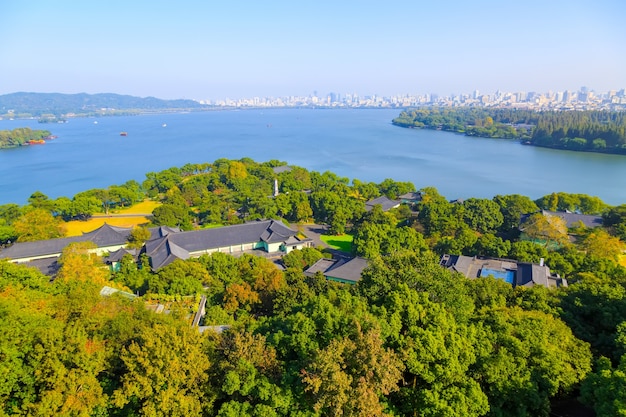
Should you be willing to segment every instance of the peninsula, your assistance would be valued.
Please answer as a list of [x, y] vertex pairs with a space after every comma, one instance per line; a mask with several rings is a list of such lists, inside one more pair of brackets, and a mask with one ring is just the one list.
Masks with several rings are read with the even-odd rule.
[[470, 136], [521, 140], [523, 144], [566, 150], [620, 154], [626, 155], [626, 116], [625, 112], [603, 111], [574, 111], [560, 112], [511, 109], [475, 108], [417, 108], [417, 109], [402, 111], [399, 116], [392, 120], [393, 125], [410, 128], [427, 128], [460, 133]]

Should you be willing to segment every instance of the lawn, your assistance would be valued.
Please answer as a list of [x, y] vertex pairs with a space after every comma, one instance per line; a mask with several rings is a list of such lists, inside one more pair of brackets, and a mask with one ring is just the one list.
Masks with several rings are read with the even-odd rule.
[[[112, 226], [123, 227], [133, 227], [149, 223], [149, 219], [145, 216], [138, 216], [144, 214], [149, 215], [160, 203], [152, 201], [144, 201], [144, 202], [136, 204], [129, 208], [116, 210], [111, 212], [109, 217], [97, 217], [84, 221], [70, 221], [65, 224], [66, 232], [66, 236], [79, 236], [85, 233], [90, 232], [100, 227], [105, 223]], [[94, 216], [105, 216], [104, 213], [98, 213]]]
[[[144, 202], [134, 204], [134, 205], [128, 208], [110, 210], [110, 214], [148, 214], [152, 213], [155, 208], [161, 205], [161, 203], [156, 201], [148, 200], [142, 201]], [[104, 213], [95, 213], [95, 215], [104, 215]]]
[[330, 248], [350, 253], [352, 251], [352, 247], [353, 235], [347, 234], [341, 235], [321, 235], [320, 238], [323, 242], [327, 244]]

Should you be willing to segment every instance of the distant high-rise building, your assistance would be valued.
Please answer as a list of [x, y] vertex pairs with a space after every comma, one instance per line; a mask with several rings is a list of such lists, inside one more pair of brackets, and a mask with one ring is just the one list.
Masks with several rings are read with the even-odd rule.
[[566, 90], [563, 94], [563, 100], [561, 100], [565, 103], [569, 103], [572, 99], [572, 93], [568, 90]]
[[559, 102], [563, 102], [564, 94], [565, 93], [558, 91], [555, 96], [555, 101]]

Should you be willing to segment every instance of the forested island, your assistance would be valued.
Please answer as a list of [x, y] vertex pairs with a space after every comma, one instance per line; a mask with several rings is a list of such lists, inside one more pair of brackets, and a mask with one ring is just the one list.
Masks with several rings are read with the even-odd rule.
[[[609, 206], [595, 196], [554, 192], [534, 201], [523, 195], [499, 195], [491, 199], [472, 198], [451, 202], [434, 189], [388, 179], [376, 184], [313, 171], [279, 161], [257, 162], [246, 158], [185, 165], [147, 174], [144, 182], [131, 181], [55, 199], [34, 191], [26, 206], [0, 205], [0, 241], [4, 246], [64, 237], [66, 222], [87, 219], [97, 212], [109, 213], [149, 200], [158, 203], [149, 223], [133, 230], [119, 268], [107, 268], [88, 241], [69, 244], [62, 252], [58, 270], [48, 277], [35, 268], [0, 260], [0, 415], [197, 416], [531, 416], [570, 415], [561, 410], [574, 408], [583, 416], [607, 417], [626, 414], [626, 269], [623, 264], [626, 235], [626, 205]], [[193, 231], [272, 218], [299, 228], [319, 228], [332, 238], [349, 236], [352, 244], [342, 256], [361, 256], [369, 263], [355, 285], [341, 284], [304, 271], [317, 261], [337, 253], [321, 246], [292, 251], [280, 259], [281, 268], [265, 257], [214, 253], [175, 261], [154, 271], [145, 252], [131, 254], [150, 238], [149, 228], [159, 228], [161, 234], [178, 229]], [[514, 286], [493, 276], [471, 279], [439, 264], [445, 254], [496, 258], [545, 265], [569, 282], [569, 286]], [[590, 226], [580, 222], [568, 225], [553, 213], [566, 211], [597, 216], [601, 223]], [[207, 297], [202, 333], [191, 323], [201, 297]], [[395, 201], [391, 208], [370, 202]], [[170, 314], [156, 314], [161, 305]]]
[[0, 149], [7, 148], [11, 148], [28, 145], [32, 143], [40, 144], [44, 142], [44, 140], [52, 137], [51, 132], [46, 130], [33, 130], [27, 127], [22, 128], [18, 128], [11, 130], [0, 130]]
[[399, 116], [391, 121], [394, 125], [411, 128], [428, 128], [466, 134], [466, 135], [493, 138], [518, 139], [525, 144], [559, 149], [620, 154], [626, 154], [626, 112], [592, 111], [535, 111], [515, 109], [468, 108], [421, 108], [401, 112]]

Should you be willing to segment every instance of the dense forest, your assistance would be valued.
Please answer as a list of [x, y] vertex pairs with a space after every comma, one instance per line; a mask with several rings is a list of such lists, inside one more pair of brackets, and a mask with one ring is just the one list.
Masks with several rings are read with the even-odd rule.
[[471, 136], [498, 138], [519, 139], [527, 144], [560, 149], [626, 154], [626, 112], [590, 111], [569, 111], [565, 112], [543, 111], [535, 111], [515, 109], [467, 108], [423, 108], [404, 111], [391, 123], [404, 127], [429, 128], [462, 133]]
[[[63, 236], [63, 222], [153, 198], [161, 203], [153, 212], [152, 225], [176, 226], [188, 230], [270, 217], [297, 224], [315, 222], [332, 233], [353, 235], [352, 253], [370, 260], [361, 280], [354, 286], [329, 282], [320, 274], [306, 276], [303, 271], [321, 257], [332, 256], [323, 248], [309, 248], [284, 255], [281, 270], [265, 258], [245, 254], [237, 258], [220, 252], [174, 263], [152, 272], [146, 259], [123, 258], [120, 270], [111, 272], [84, 242], [67, 246], [59, 260], [60, 268], [52, 280], [35, 269], [0, 260], [0, 415], [137, 416], [547, 416], [573, 406], [583, 417], [587, 405], [600, 417], [626, 414], [626, 269], [621, 264], [626, 236], [626, 205], [611, 207], [594, 196], [554, 192], [535, 201], [519, 194], [451, 202], [431, 187], [420, 188], [421, 201], [384, 212], [380, 206], [365, 211], [365, 201], [384, 195], [392, 199], [416, 189], [414, 184], [387, 179], [377, 184], [307, 170], [278, 161], [259, 163], [247, 158], [186, 165], [148, 174], [142, 184], [132, 181], [53, 200], [35, 191], [26, 206], [0, 205], [0, 241], [9, 244]], [[469, 279], [438, 264], [443, 253], [487, 256], [546, 264], [571, 283], [566, 288], [514, 287], [495, 277]], [[519, 232], [520, 215], [540, 212], [541, 208], [602, 215], [603, 226], [591, 229], [581, 224], [567, 229], [557, 222], [538, 219]], [[208, 298], [203, 326], [220, 326], [221, 332], [208, 329], [201, 333], [190, 324], [201, 294]], [[139, 247], [146, 236], [143, 226], [132, 232], [129, 245]], [[105, 296], [99, 294], [104, 285], [128, 292]], [[170, 314], [154, 314], [155, 304], [164, 305]], [[274, 179], [279, 183], [279, 195], [273, 196]]]
[[44, 117], [43, 121], [47, 118], [58, 117], [71, 113], [77, 115], [126, 114], [132, 111], [197, 110], [205, 107], [201, 104], [192, 100], [164, 100], [151, 97], [142, 98], [133, 96], [107, 93], [95, 94], [87, 94], [35, 93], [20, 92], [0, 95], [0, 115], [8, 115], [14, 117]]
[[5, 148], [11, 148], [26, 145], [28, 145], [30, 141], [40, 141], [45, 139], [51, 137], [51, 133], [46, 130], [34, 130], [26, 127], [24, 128], [18, 128], [11, 130], [0, 130], [0, 149]]

